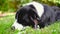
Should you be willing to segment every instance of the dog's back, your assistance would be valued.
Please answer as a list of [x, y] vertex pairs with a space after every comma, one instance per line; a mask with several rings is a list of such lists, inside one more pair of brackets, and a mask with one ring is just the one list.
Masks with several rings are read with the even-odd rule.
[[56, 15], [56, 21], [60, 21], [60, 8], [56, 6], [52, 6], [53, 9]]

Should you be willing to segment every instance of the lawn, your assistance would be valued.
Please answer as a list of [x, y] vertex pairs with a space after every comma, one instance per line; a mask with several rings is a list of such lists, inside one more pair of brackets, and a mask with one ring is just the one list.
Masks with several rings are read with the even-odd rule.
[[36, 30], [30, 27], [27, 27], [25, 30], [21, 31], [15, 30], [11, 30], [11, 25], [13, 24], [15, 19], [14, 20], [14, 15], [7, 15], [9, 16], [1, 17], [0, 20], [0, 34], [18, 34], [18, 32], [22, 34], [60, 34], [60, 22], [57, 22], [51, 25], [49, 25], [49, 26], [42, 29], [38, 29]]

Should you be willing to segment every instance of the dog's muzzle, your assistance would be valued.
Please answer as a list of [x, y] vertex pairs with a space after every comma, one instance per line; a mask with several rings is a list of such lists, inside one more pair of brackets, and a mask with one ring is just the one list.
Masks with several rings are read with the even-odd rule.
[[11, 29], [13, 30], [17, 29], [18, 30], [22, 30], [23, 29], [23, 25], [18, 23], [17, 20], [16, 20], [12, 26]]

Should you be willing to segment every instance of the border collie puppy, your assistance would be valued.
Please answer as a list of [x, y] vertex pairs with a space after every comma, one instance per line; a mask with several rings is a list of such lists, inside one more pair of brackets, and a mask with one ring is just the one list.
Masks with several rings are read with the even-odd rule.
[[50, 24], [54, 22], [55, 20], [55, 13], [52, 8], [46, 5], [41, 4], [37, 2], [30, 2], [32, 3], [28, 3], [17, 11], [16, 14], [15, 19], [16, 19], [13, 25], [12, 24], [13, 29], [17, 29], [20, 30], [27, 26], [31, 26], [36, 29], [38, 24], [40, 28], [44, 28], [45, 26]]

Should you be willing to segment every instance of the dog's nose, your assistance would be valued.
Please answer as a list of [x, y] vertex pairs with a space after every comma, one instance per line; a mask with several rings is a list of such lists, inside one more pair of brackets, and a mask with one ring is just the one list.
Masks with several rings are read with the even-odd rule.
[[10, 28], [13, 30], [15, 30], [15, 27], [13, 26]]

